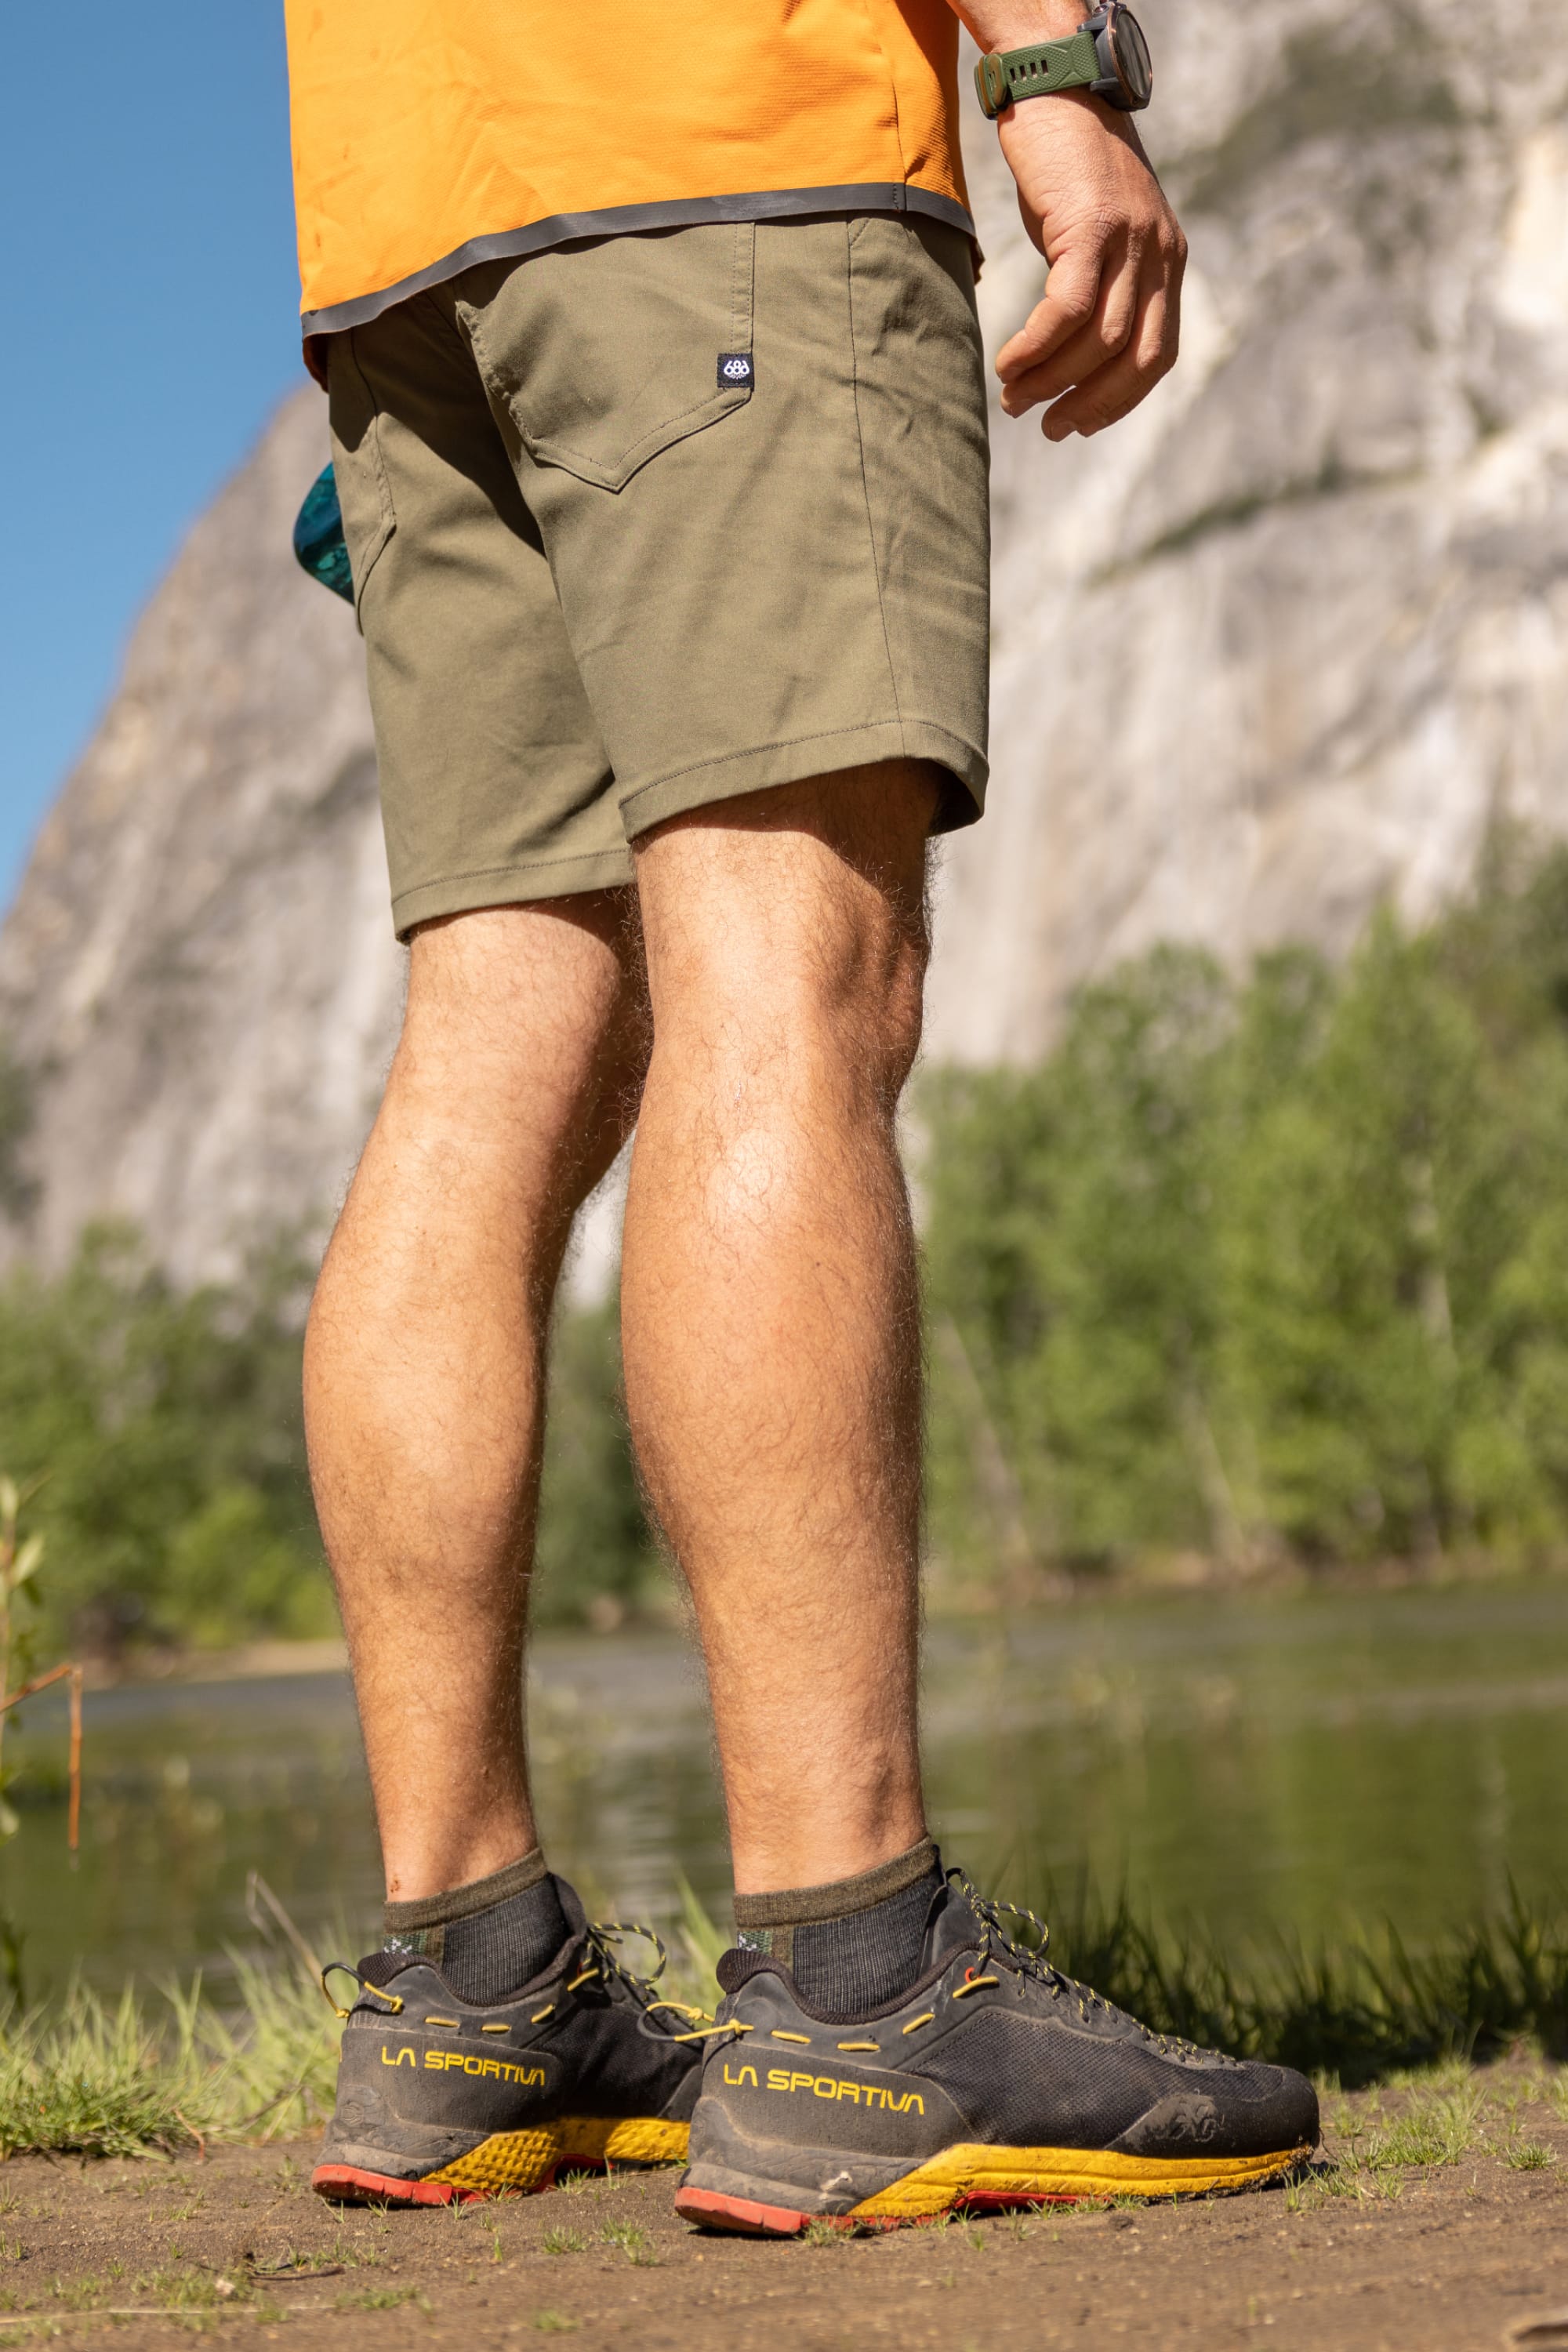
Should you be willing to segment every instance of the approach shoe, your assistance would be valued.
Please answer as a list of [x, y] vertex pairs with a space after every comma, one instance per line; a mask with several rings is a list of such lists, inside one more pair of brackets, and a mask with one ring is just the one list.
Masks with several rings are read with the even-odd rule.
[[[816, 2218], [845, 2227], [889, 2228], [961, 2208], [996, 2208], [1121, 2197], [1166, 2198], [1250, 2187], [1289, 2169], [1319, 2141], [1318, 2104], [1311, 2084], [1289, 2069], [1237, 2061], [1151, 2031], [1045, 1961], [1043, 1927], [1029, 1914], [987, 1901], [952, 1872], [928, 1917], [921, 1973], [904, 1997], [857, 2018], [816, 2014], [804, 2005], [787, 1969], [766, 1953], [742, 1948], [725, 1953], [718, 1972], [726, 1995], [709, 2039], [678, 2212], [709, 2230], [793, 2236]], [[1004, 1914], [1040, 1931], [1038, 1949], [1003, 1930]]]
[[458, 2000], [430, 1961], [394, 1948], [327, 1969], [354, 1977], [360, 1988], [345, 2018], [335, 2107], [310, 2183], [321, 2196], [336, 2201], [421, 2205], [542, 2190], [563, 2171], [679, 2162], [688, 2153], [689, 2123], [700, 2083], [701, 2042], [681, 2039], [705, 2014], [658, 1997], [654, 1979], [637, 1979], [616, 1954], [622, 1937], [650, 1930], [588, 1923], [572, 1889], [557, 1878], [556, 1890], [573, 1932], [550, 1965], [508, 2000], [480, 2005]]

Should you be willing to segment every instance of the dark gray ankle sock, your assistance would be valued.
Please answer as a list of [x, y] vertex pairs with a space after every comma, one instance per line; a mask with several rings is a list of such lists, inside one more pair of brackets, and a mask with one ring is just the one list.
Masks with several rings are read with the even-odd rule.
[[853, 1878], [814, 1887], [733, 1898], [739, 1942], [742, 1948], [768, 1951], [790, 1969], [805, 2007], [826, 2018], [855, 2018], [899, 1996], [920, 1973], [926, 1924], [933, 1898], [945, 1884], [937, 1850], [929, 1836], [902, 1856]]
[[552, 1878], [537, 1846], [520, 1861], [477, 1882], [416, 1902], [386, 1904], [384, 1916], [387, 1944], [395, 1948], [416, 1951], [433, 1964], [458, 2000], [479, 2004], [500, 2001], [521, 1988], [547, 1964], [566, 1942], [570, 1928]]

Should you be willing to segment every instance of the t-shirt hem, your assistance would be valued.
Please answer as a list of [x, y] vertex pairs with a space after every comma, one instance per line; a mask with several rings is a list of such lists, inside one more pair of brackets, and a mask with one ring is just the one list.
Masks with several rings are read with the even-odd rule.
[[974, 238], [974, 223], [965, 206], [952, 197], [906, 183], [864, 183], [828, 187], [748, 193], [621, 206], [555, 215], [513, 230], [489, 234], [468, 240], [444, 257], [384, 289], [301, 314], [301, 331], [307, 339], [364, 325], [385, 310], [480, 262], [517, 258], [574, 240], [701, 225], [767, 220], [810, 215], [873, 212], [916, 213], [942, 222]]

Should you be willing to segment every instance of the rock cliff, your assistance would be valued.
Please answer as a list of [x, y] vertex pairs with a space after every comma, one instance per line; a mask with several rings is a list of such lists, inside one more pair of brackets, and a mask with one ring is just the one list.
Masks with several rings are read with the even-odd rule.
[[[1037, 1051], [1074, 983], [1161, 936], [1205, 940], [1233, 958], [1289, 934], [1342, 948], [1385, 894], [1418, 916], [1465, 880], [1489, 821], [1503, 812], [1568, 832], [1568, 52], [1495, 0], [1186, 4], [1168, 17], [1148, 0], [1161, 76], [1149, 138], [1193, 238], [1184, 362], [1144, 409], [1101, 441], [1053, 451], [1030, 424], [996, 423], [994, 790], [985, 824], [945, 848], [929, 1034], [932, 1054], [986, 1059]], [[56, 1260], [89, 1214], [134, 1216], [178, 1275], [226, 1271], [252, 1234], [329, 1214], [363, 1135], [395, 1031], [401, 962], [389, 933], [359, 646], [349, 614], [294, 571], [287, 540], [295, 504], [324, 454], [323, 403], [304, 389], [193, 534], [134, 637], [120, 693], [45, 827], [0, 940], [0, 1020], [35, 1086], [33, 1246]], [[1024, 312], [1039, 282], [990, 138], [975, 116], [969, 147], [987, 261], [982, 306], [994, 346]]]
[[[1492, 0], [1475, 9], [1423, 0], [1244, 10], [1191, 0], [1170, 23], [1151, 140], [1192, 236], [1184, 360], [1148, 404], [1110, 435], [1056, 454], [999, 418], [995, 446], [994, 796], [986, 822], [949, 860], [931, 1049], [982, 1058], [1032, 1053], [1047, 1034], [1065, 987], [1161, 936], [1205, 940], [1234, 957], [1289, 934], [1341, 948], [1385, 894], [1418, 917], [1465, 880], [1489, 821], [1505, 812], [1561, 832], [1568, 815], [1568, 47], [1545, 40], [1510, 64], [1513, 20]], [[997, 233], [1007, 204], [993, 154], [979, 151], [984, 214], [996, 252], [984, 291], [989, 328], [1016, 318], [1033, 282], [1021, 238]]]
[[181, 1277], [231, 1272], [252, 1240], [281, 1225], [316, 1225], [334, 1202], [367, 1129], [395, 1032], [401, 972], [388, 922], [361, 647], [349, 610], [299, 572], [289, 542], [294, 509], [325, 455], [324, 401], [310, 389], [290, 401], [247, 466], [196, 526], [134, 635], [119, 694], [44, 827], [0, 940], [0, 1015], [15, 1055], [34, 1075], [35, 1120], [27, 1155], [39, 1189], [28, 1244], [58, 1262], [87, 1218], [110, 1213], [137, 1220], [163, 1260]]

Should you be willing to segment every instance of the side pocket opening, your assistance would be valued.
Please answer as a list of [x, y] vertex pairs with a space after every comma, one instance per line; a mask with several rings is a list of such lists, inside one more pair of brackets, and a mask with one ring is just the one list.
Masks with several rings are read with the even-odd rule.
[[353, 330], [331, 337], [328, 361], [330, 420], [334, 469], [352, 576], [356, 615], [369, 574], [395, 529], [395, 513], [381, 445], [379, 408], [354, 351]]

